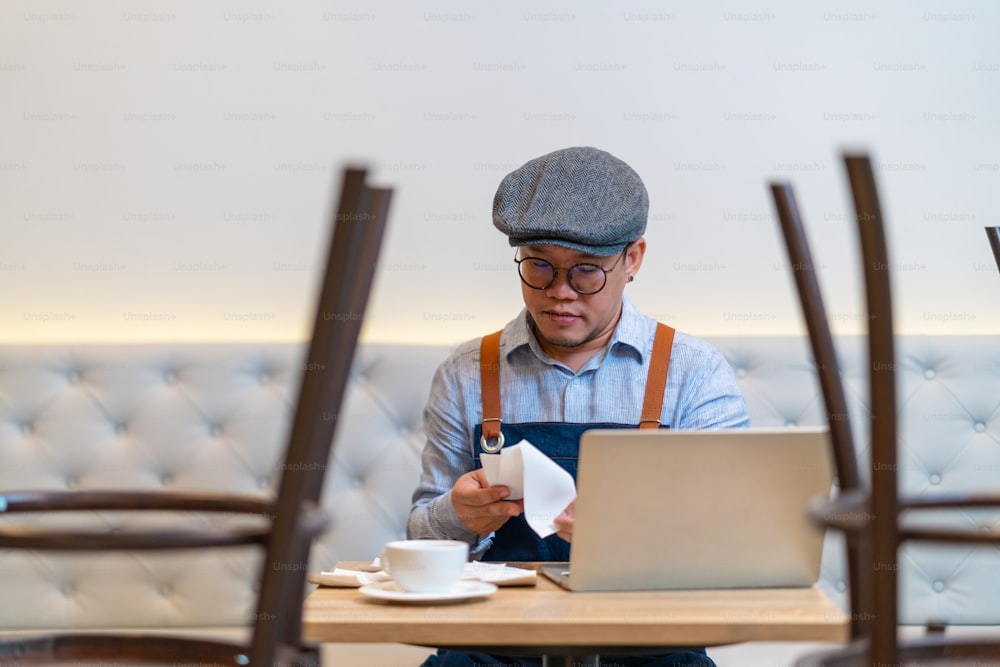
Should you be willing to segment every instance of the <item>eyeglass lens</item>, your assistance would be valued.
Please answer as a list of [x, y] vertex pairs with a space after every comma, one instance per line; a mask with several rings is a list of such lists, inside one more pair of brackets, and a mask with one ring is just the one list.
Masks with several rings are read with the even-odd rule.
[[[568, 279], [571, 287], [578, 292], [585, 294], [593, 293], [601, 290], [606, 282], [606, 273], [602, 267], [592, 264], [577, 264], [568, 270]], [[539, 259], [531, 258], [526, 258], [519, 263], [519, 271], [522, 278], [530, 287], [537, 289], [544, 289], [548, 287], [554, 282], [556, 269], [549, 263]]]

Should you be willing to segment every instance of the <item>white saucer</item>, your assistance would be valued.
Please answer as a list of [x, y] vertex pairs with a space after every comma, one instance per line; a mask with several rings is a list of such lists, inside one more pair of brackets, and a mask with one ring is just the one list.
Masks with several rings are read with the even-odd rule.
[[448, 602], [488, 596], [496, 592], [498, 587], [493, 584], [480, 581], [461, 580], [447, 592], [411, 592], [403, 590], [393, 581], [380, 582], [359, 587], [359, 593], [370, 598], [397, 602], [418, 603]]

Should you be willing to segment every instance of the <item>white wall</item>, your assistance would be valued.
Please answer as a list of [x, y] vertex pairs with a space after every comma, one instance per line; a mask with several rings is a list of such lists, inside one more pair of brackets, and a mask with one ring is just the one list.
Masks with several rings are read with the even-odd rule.
[[765, 182], [790, 177], [797, 186], [836, 331], [863, 331], [854, 230], [846, 218], [848, 196], [838, 155], [845, 146], [870, 150], [875, 159], [889, 226], [899, 329], [910, 333], [1000, 332], [1000, 281], [982, 227], [1000, 223], [1000, 5], [989, 0], [920, 2], [483, 2], [338, 1], [265, 2], [6, 0], [0, 8], [0, 341], [301, 339], [306, 335], [339, 166], [355, 158], [371, 164], [374, 180], [397, 187], [390, 227], [364, 336], [370, 340], [455, 342], [500, 327], [521, 305], [512, 252], [490, 221], [492, 198], [501, 176], [526, 160], [559, 147], [586, 144], [606, 149], [635, 166], [650, 190], [649, 253], [630, 294], [651, 314], [695, 334], [799, 332], [800, 316]]

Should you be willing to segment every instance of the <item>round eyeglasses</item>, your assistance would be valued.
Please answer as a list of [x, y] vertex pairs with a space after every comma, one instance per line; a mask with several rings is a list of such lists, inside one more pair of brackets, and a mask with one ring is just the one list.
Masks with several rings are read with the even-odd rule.
[[605, 287], [607, 280], [607, 274], [615, 269], [628, 250], [628, 245], [611, 267], [607, 269], [592, 263], [579, 263], [567, 269], [556, 267], [547, 261], [534, 257], [526, 257], [514, 260], [518, 267], [519, 276], [524, 284], [533, 289], [543, 290], [548, 288], [554, 284], [559, 271], [566, 271], [567, 281], [573, 290], [582, 295], [590, 295], [598, 293]]

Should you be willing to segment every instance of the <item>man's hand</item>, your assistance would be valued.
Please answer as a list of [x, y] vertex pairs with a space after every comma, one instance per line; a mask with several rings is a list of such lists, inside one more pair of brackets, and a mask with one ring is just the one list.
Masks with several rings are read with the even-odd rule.
[[478, 469], [463, 475], [457, 479], [451, 492], [451, 499], [456, 514], [468, 528], [481, 535], [485, 535], [498, 529], [510, 518], [521, 514], [523, 510], [523, 501], [505, 501], [511, 490], [505, 486], [489, 486], [483, 470]]
[[572, 537], [575, 520], [575, 500], [559, 515], [554, 520], [554, 524], [557, 530], [557, 535], [564, 540], [568, 542], [572, 542]]

